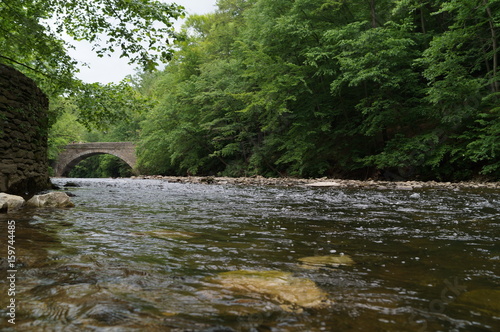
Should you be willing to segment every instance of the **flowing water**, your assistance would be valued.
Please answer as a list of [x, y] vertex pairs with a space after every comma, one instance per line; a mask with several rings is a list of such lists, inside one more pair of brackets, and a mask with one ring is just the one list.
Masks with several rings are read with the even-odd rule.
[[[81, 187], [71, 189], [76, 207], [69, 209], [38, 209], [0, 215], [1, 234], [0, 289], [0, 330], [9, 331], [500, 331], [500, 191], [480, 189], [448, 190], [430, 189], [409, 191], [364, 189], [178, 184], [157, 180], [122, 179], [71, 179]], [[8, 297], [7, 220], [14, 220], [16, 240], [15, 325], [8, 322]], [[322, 296], [318, 305], [305, 305], [272, 293], [273, 286], [279, 291], [278, 279], [297, 284], [306, 293], [315, 291]], [[228, 271], [244, 274], [248, 271], [281, 271], [271, 285], [251, 286], [231, 285], [248, 279], [223, 279]], [[352, 258], [351, 263], [309, 266], [300, 263], [304, 257], [327, 256]], [[56, 184], [65, 184], [69, 179], [53, 179]], [[301, 292], [290, 286], [285, 292]]]

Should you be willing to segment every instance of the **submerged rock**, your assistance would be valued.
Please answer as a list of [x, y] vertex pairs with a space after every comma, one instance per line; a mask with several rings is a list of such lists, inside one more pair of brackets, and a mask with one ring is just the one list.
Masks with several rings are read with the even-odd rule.
[[150, 231], [142, 232], [137, 232], [133, 234], [140, 235], [147, 235], [155, 238], [166, 239], [166, 240], [182, 238], [190, 238], [195, 236], [196, 234], [188, 232], [169, 230], [154, 230]]
[[61, 208], [74, 207], [75, 205], [71, 202], [70, 198], [66, 193], [62, 192], [49, 192], [51, 193], [40, 195], [36, 195], [26, 202], [26, 205], [30, 207], [56, 207]]
[[289, 311], [304, 308], [318, 308], [331, 304], [326, 294], [310, 279], [294, 277], [291, 273], [279, 271], [267, 271], [240, 270], [221, 273], [214, 280], [225, 288], [249, 297], [261, 299], [262, 298], [276, 302], [284, 309]]
[[300, 258], [298, 259], [301, 263], [301, 267], [305, 268], [314, 269], [318, 269], [322, 267], [337, 267], [343, 265], [351, 265], [355, 263], [349, 255], [327, 255], [325, 256], [315, 256]]
[[0, 212], [11, 212], [17, 210], [22, 207], [25, 203], [25, 201], [23, 197], [4, 193], [0, 193]]

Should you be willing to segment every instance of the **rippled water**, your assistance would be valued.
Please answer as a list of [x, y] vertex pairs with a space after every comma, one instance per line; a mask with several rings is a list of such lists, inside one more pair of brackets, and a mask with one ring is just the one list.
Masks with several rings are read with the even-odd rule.
[[[0, 215], [1, 234], [0, 289], [0, 331], [499, 331], [500, 327], [500, 217], [500, 192], [481, 190], [446, 191], [434, 189], [406, 191], [295, 187], [291, 188], [218, 185], [173, 184], [158, 180], [118, 179], [70, 179], [82, 186], [71, 190], [76, 207], [71, 209], [40, 209]], [[328, 304], [319, 307], [286, 307], [270, 295], [238, 293], [216, 282], [221, 273], [238, 270], [280, 271], [292, 273], [294, 277], [312, 280], [329, 298]], [[16, 220], [17, 279], [16, 284], [16, 325], [7, 322], [6, 240], [7, 220]], [[299, 262], [304, 256], [349, 255], [355, 264], [306, 270]], [[67, 179], [54, 179], [55, 183], [64, 184]]]

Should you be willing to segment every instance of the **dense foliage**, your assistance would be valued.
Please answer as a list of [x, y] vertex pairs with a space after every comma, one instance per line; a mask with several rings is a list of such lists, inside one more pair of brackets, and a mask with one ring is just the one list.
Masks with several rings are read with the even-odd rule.
[[133, 175], [133, 170], [121, 159], [112, 155], [106, 154], [92, 156], [83, 160], [70, 170], [67, 176], [73, 178], [97, 178], [120, 177], [129, 177]]
[[[183, 35], [173, 33], [169, 19], [181, 16], [181, 7], [150, 0], [90, 1], [5, 0], [0, 3], [0, 58], [30, 75], [52, 96], [51, 118], [57, 119], [50, 134], [50, 157], [54, 159], [60, 146], [73, 141], [137, 141], [140, 167], [144, 173], [188, 175], [195, 174], [290, 176], [337, 176], [367, 178], [462, 180], [481, 174], [491, 179], [500, 179], [500, 132], [498, 30], [500, 23], [500, 0], [362, 0], [219, 0], [216, 13], [188, 17]], [[93, 41], [97, 54], [118, 51], [146, 69], [139, 82], [114, 85], [84, 84], [74, 79], [76, 64], [66, 53], [67, 44], [57, 35], [64, 31], [74, 38]], [[121, 167], [107, 157], [100, 157], [80, 167], [82, 173], [101, 167], [100, 175]], [[171, 60], [165, 70], [155, 73], [148, 72], [162, 60]], [[88, 131], [93, 126], [107, 131], [99, 133]], [[168, 42], [177, 39], [174, 54]], [[163, 22], [159, 29], [152, 22]]]
[[491, 178], [500, 178], [500, 131], [498, 33], [500, 22], [500, 0], [419, 0], [218, 0], [218, 11], [212, 14], [191, 17], [187, 20], [185, 37], [167, 68], [161, 73], [144, 75], [141, 91], [158, 102], [142, 121], [139, 154], [142, 172], [184, 175], [188, 174], [322, 176], [378, 177], [459, 180], [483, 174]]

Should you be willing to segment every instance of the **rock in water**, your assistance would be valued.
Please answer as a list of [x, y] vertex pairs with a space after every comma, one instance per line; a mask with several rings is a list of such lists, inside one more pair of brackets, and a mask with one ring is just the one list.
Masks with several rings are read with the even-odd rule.
[[304, 186], [315, 187], [335, 187], [342, 186], [342, 184], [338, 182], [328, 181], [324, 181], [320, 182], [315, 182], [307, 184]]
[[16, 210], [20, 208], [24, 205], [25, 201], [21, 196], [12, 195], [4, 193], [0, 193], [0, 211], [11, 212]]
[[182, 231], [167, 230], [163, 229], [164, 230], [156, 230], [141, 232], [135, 232], [132, 234], [144, 236], [146, 235], [154, 238], [158, 238], [166, 240], [177, 239], [185, 239], [190, 238], [196, 236], [196, 234], [188, 232]]
[[62, 192], [51, 192], [51, 193], [40, 195], [36, 195], [26, 202], [26, 205], [30, 207], [55, 207], [62, 208], [73, 207], [75, 206], [71, 201], [69, 197], [66, 193]]
[[343, 265], [351, 265], [355, 263], [350, 256], [346, 255], [327, 255], [325, 256], [315, 256], [300, 258], [298, 259], [302, 263], [301, 267], [305, 268], [314, 269], [318, 269], [322, 267], [337, 267]]
[[214, 280], [226, 288], [238, 293], [255, 298], [264, 298], [279, 303], [286, 310], [290, 310], [300, 308], [318, 308], [331, 304], [326, 294], [310, 279], [294, 277], [291, 273], [279, 271], [264, 271], [240, 270], [221, 273]]

